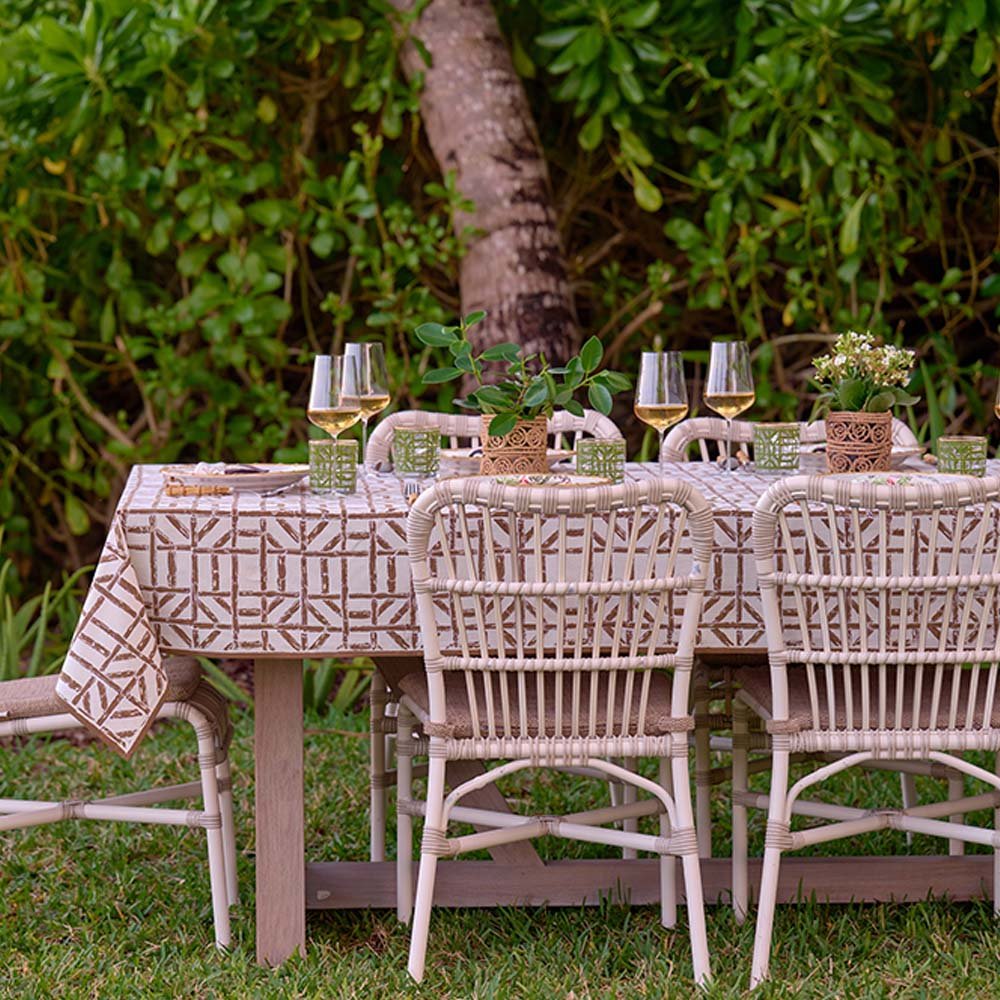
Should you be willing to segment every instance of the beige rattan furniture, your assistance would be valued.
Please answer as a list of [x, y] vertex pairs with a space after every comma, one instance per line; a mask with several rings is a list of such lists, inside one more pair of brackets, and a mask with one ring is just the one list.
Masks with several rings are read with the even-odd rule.
[[[42, 801], [0, 797], [0, 832], [62, 821], [80, 819], [159, 824], [202, 828], [206, 832], [216, 946], [223, 949], [230, 946], [229, 907], [238, 901], [231, 788], [228, 749], [232, 731], [225, 699], [203, 679], [201, 668], [193, 658], [172, 657], [164, 660], [168, 676], [167, 698], [157, 717], [183, 719], [193, 727], [197, 740], [200, 781], [120, 795], [92, 801]], [[0, 737], [83, 729], [55, 694], [56, 676], [44, 676], [0, 682]], [[156, 807], [160, 803], [201, 796], [201, 810]]]
[[[373, 676], [370, 692], [371, 719], [370, 740], [370, 857], [372, 861], [384, 861], [388, 789], [396, 783], [396, 773], [389, 766], [396, 727], [397, 704], [380, 673], [376, 670]], [[372, 467], [390, 460], [392, 441], [395, 427], [401, 423], [411, 426], [440, 428], [442, 437], [447, 439], [451, 448], [467, 447], [476, 448], [481, 446], [482, 419], [476, 414], [458, 414], [419, 410], [394, 412], [380, 421], [369, 438], [365, 461]], [[586, 410], [581, 418], [564, 410], [556, 412], [549, 421], [550, 446], [555, 449], [574, 448], [578, 437], [621, 438], [621, 433], [613, 421], [594, 410]]]
[[[994, 808], [994, 826], [1000, 818], [1000, 776], [963, 760], [965, 750], [1000, 750], [1000, 702], [997, 697], [1000, 638], [998, 624], [1000, 479], [923, 478], [910, 485], [881, 485], [848, 477], [794, 477], [774, 485], [758, 502], [752, 526], [771, 668], [741, 672], [738, 700], [765, 721], [772, 745], [770, 797], [747, 793], [746, 716], [741, 708], [734, 723], [733, 859], [734, 903], [739, 919], [747, 912], [746, 808], [769, 808], [751, 981], [751, 986], [766, 978], [781, 854], [814, 844], [888, 828], [997, 847], [997, 832], [964, 824], [963, 815], [977, 809]], [[805, 800], [807, 789], [849, 767], [867, 765], [925, 774], [929, 767], [985, 782], [989, 791], [927, 804], [872, 810]], [[788, 788], [790, 757], [805, 754], [829, 755], [826, 761]], [[791, 830], [793, 814], [826, 822], [805, 830]], [[994, 907], [1000, 902], [1000, 856], [993, 854]]]
[[[701, 881], [688, 772], [689, 684], [714, 527], [710, 506], [695, 488], [675, 480], [652, 480], [586, 489], [505, 487], [488, 480], [446, 481], [420, 495], [409, 516], [407, 534], [426, 668], [403, 679], [398, 738], [398, 906], [403, 920], [412, 914], [412, 815], [425, 816], [408, 970], [416, 980], [422, 979], [438, 859], [498, 844], [528, 840], [547, 834], [659, 854], [662, 920], [667, 927], [676, 922], [675, 855], [682, 859], [695, 977], [705, 983], [709, 974]], [[520, 816], [459, 805], [465, 795], [526, 767], [576, 771], [629, 785], [651, 796], [566, 816]], [[429, 762], [426, 803], [412, 799], [412, 734], [417, 723], [427, 738]], [[504, 762], [445, 793], [445, 768], [449, 759]], [[658, 758], [660, 782], [651, 781], [609, 759]], [[659, 815], [660, 836], [604, 826], [646, 815]], [[451, 821], [473, 822], [481, 832], [449, 839], [447, 829]]]
[[[710, 749], [730, 751], [732, 742], [728, 737], [712, 736], [713, 731], [731, 729], [730, 704], [732, 668], [727, 664], [721, 672], [725, 680], [721, 688], [710, 689], [708, 669], [696, 668], [693, 694], [696, 729], [694, 737], [695, 755], [696, 810], [700, 857], [711, 858], [711, 787], [723, 780], [723, 772], [711, 768]], [[684, 420], [671, 429], [665, 437], [662, 457], [664, 462], [686, 462], [695, 448], [701, 461], [713, 461], [724, 453], [727, 430], [726, 420], [704, 416]], [[903, 447], [917, 447], [919, 443], [911, 430], [903, 421], [893, 418], [893, 444]], [[801, 441], [806, 444], [819, 444], [826, 440], [825, 422], [801, 423]], [[749, 449], [753, 440], [753, 421], [733, 421], [733, 444]], [[725, 698], [728, 710], [722, 714], [710, 712], [711, 702], [717, 697]], [[915, 795], [912, 777], [903, 775], [903, 790], [908, 799]]]
[[[720, 418], [707, 416], [687, 419], [674, 426], [665, 437], [662, 457], [665, 462], [687, 462], [695, 445], [702, 461], [713, 461], [724, 452], [726, 437], [726, 421]], [[919, 447], [919, 442], [907, 424], [894, 417], [892, 427], [893, 444], [900, 447]], [[801, 424], [801, 437], [804, 444], [818, 444], [826, 441], [825, 423], [821, 421]], [[753, 421], [735, 420], [733, 424], [733, 445], [750, 446], [753, 439]]]
[[[370, 466], [389, 461], [395, 427], [401, 423], [407, 426], [440, 428], [442, 437], [448, 439], [450, 448], [481, 446], [482, 420], [478, 414], [441, 413], [423, 410], [396, 411], [382, 419], [377, 425], [369, 438], [365, 459]], [[577, 417], [567, 411], [557, 411], [549, 421], [550, 446], [554, 448], [574, 448], [577, 437], [621, 438], [621, 432], [611, 419], [593, 410], [585, 410], [583, 417]]]

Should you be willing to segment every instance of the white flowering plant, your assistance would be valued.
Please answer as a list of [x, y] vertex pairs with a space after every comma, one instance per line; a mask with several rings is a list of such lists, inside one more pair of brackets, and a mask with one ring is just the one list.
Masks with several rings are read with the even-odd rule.
[[814, 360], [814, 382], [823, 390], [817, 403], [821, 409], [873, 413], [886, 412], [896, 405], [912, 405], [919, 400], [907, 391], [915, 363], [915, 354], [911, 350], [881, 343], [869, 332], [847, 331], [837, 337], [832, 352]]

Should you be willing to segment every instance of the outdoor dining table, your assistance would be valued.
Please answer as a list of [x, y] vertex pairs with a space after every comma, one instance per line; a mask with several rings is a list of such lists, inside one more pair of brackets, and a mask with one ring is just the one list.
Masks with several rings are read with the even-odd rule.
[[[361, 475], [354, 495], [317, 496], [302, 484], [278, 494], [170, 495], [160, 466], [134, 467], [119, 503], [59, 682], [59, 692], [72, 712], [121, 753], [129, 755], [140, 742], [166, 689], [159, 657], [167, 652], [255, 659], [255, 788], [257, 957], [261, 963], [276, 965], [306, 945], [306, 909], [394, 907], [395, 862], [304, 861], [302, 658], [372, 656], [388, 683], [419, 666], [421, 646], [405, 548], [408, 501], [401, 479], [385, 472]], [[714, 507], [716, 539], [699, 640], [699, 652], [722, 664], [765, 655], [765, 637], [753, 563], [751, 521], [754, 504], [776, 477], [746, 470], [730, 474], [715, 465], [695, 462], [667, 466], [663, 473], [694, 483]], [[573, 905], [611, 895], [638, 903], [656, 902], [659, 888], [655, 858], [543, 862], [529, 842], [498, 847], [491, 861], [453, 861], [439, 865], [436, 906]], [[930, 893], [966, 900], [986, 893], [993, 859], [986, 855], [839, 859], [789, 857], [783, 864], [779, 899], [811, 895], [838, 902], [857, 895], [839, 885], [838, 872], [851, 865], [850, 886], [867, 885], [866, 899], [923, 899]], [[706, 901], [728, 900], [730, 860], [721, 858], [702, 862]], [[481, 806], [504, 808], [503, 797], [493, 787], [478, 793]], [[659, 476], [657, 464], [629, 464], [627, 477]], [[990, 462], [990, 474], [1000, 474], [1000, 462]]]

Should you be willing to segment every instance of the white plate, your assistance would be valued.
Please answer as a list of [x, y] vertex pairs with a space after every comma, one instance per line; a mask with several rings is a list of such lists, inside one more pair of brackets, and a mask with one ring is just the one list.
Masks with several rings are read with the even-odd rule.
[[491, 477], [494, 481], [506, 486], [540, 487], [546, 488], [557, 487], [585, 487], [610, 484], [611, 480], [606, 477], [587, 475], [565, 474], [551, 474], [542, 474], [499, 475]]
[[[481, 458], [483, 453], [482, 448], [458, 448], [456, 449], [441, 449], [440, 454], [441, 463], [448, 463], [451, 470], [471, 475], [478, 474]], [[573, 457], [575, 451], [568, 449], [548, 449], [546, 458], [550, 469], [557, 464]]]
[[309, 465], [279, 465], [269, 467], [259, 472], [241, 472], [225, 473], [224, 467], [216, 471], [193, 471], [193, 467], [177, 466], [165, 467], [162, 472], [165, 478], [185, 486], [202, 486], [225, 487], [234, 492], [261, 492], [282, 489], [304, 478], [309, 472]]

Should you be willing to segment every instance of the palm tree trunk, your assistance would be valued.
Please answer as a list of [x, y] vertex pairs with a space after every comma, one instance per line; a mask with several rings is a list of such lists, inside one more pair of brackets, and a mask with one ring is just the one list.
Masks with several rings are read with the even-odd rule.
[[[460, 265], [460, 288], [463, 311], [487, 310], [487, 321], [473, 329], [478, 349], [506, 340], [521, 344], [529, 353], [542, 352], [552, 361], [564, 361], [577, 343], [577, 327], [563, 249], [556, 223], [548, 172], [524, 89], [516, 73], [489, 0], [430, 0], [413, 29], [431, 55], [430, 67], [412, 42], [403, 46], [402, 63], [406, 75], [425, 74], [420, 110], [432, 150], [443, 172], [456, 171], [459, 190], [476, 204], [472, 213], [460, 213], [455, 221], [457, 232], [470, 225], [478, 231]], [[392, 0], [400, 11], [410, 7], [410, 0]]]

